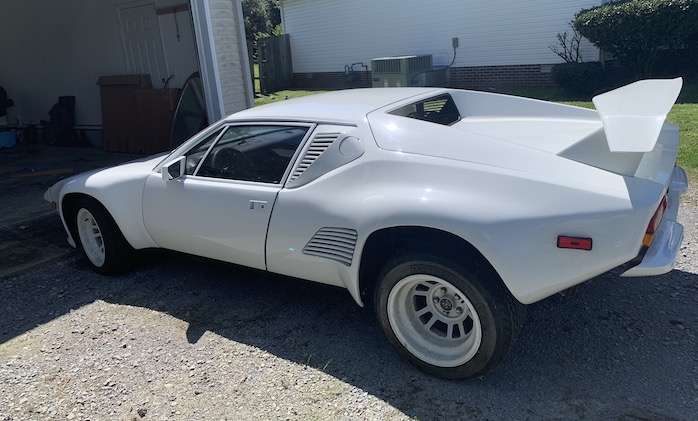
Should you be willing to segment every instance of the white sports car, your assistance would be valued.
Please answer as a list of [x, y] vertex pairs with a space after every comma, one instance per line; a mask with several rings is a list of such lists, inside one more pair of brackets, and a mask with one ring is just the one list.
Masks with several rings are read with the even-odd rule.
[[522, 328], [525, 306], [621, 266], [623, 276], [656, 276], [672, 269], [684, 232], [677, 220], [680, 194], [688, 187], [685, 172], [675, 165], [679, 142], [678, 128], [663, 122], [681, 90], [682, 79], [640, 81], [595, 97], [595, 110], [489, 93], [437, 88], [380, 88], [332, 92], [285, 101], [240, 112], [210, 126], [170, 153], [79, 175], [57, 182], [44, 196], [59, 211], [71, 245], [81, 247], [96, 272], [111, 275], [128, 267], [135, 250], [150, 248], [169, 249], [346, 288], [359, 305], [371, 304], [389, 341], [403, 357], [429, 373], [448, 378], [464, 378], [488, 371], [506, 355]]

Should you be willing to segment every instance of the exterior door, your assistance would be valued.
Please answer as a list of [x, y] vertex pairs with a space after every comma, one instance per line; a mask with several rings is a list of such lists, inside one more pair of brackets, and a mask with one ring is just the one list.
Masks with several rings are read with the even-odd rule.
[[143, 216], [146, 229], [152, 238], [160, 247], [266, 270], [265, 246], [267, 230], [275, 200], [289, 171], [289, 165], [310, 128], [309, 125], [248, 124], [225, 126], [211, 134], [180, 156], [185, 158], [186, 174], [174, 180], [164, 181], [160, 173], [152, 173], [146, 181], [143, 200]]
[[190, 177], [177, 181], [165, 182], [159, 174], [151, 174], [146, 183], [144, 199], [144, 219], [148, 232], [156, 243], [164, 248], [266, 270], [265, 251], [266, 233], [274, 201], [280, 188], [276, 186], [241, 185], [225, 180]]
[[155, 3], [148, 3], [134, 6], [122, 5], [117, 7], [121, 33], [127, 67], [130, 73], [150, 74], [153, 82], [168, 78], [168, 72], [160, 30], [158, 24]]

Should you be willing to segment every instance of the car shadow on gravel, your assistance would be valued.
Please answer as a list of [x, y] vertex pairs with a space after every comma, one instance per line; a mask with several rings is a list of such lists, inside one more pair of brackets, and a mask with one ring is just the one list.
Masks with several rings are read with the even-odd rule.
[[698, 411], [696, 392], [696, 328], [698, 324], [698, 274], [678, 271], [650, 280], [625, 279], [609, 273], [583, 285], [571, 300], [549, 299], [528, 307], [528, 323], [512, 352], [498, 368], [484, 376], [466, 381], [447, 381], [428, 376], [402, 361], [387, 343], [371, 311], [357, 306], [345, 290], [178, 254], [154, 252], [141, 268], [122, 276], [106, 278], [92, 273], [78, 253], [16, 276], [0, 278], [0, 344], [96, 300], [151, 309], [169, 314], [189, 324], [185, 339], [193, 344], [209, 331], [235, 342], [254, 346], [286, 360], [320, 370], [385, 401], [410, 417], [421, 419], [471, 418], [512, 419], [569, 418], [643, 420], [687, 419]]

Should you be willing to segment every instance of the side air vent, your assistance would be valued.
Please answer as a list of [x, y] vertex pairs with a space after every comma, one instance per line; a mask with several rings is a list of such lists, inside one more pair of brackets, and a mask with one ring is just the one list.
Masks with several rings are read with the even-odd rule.
[[310, 166], [340, 135], [340, 133], [319, 133], [314, 138], [308, 149], [298, 165], [290, 176], [289, 181], [293, 181], [299, 177]]
[[330, 259], [341, 263], [350, 266], [352, 262], [357, 239], [357, 233], [354, 229], [327, 227], [319, 230], [302, 250], [304, 254]]

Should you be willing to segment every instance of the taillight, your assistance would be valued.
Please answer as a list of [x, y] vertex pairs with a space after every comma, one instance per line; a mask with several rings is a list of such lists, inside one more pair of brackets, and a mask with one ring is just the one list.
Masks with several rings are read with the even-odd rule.
[[657, 209], [655, 213], [651, 219], [646, 230], [645, 235], [643, 239], [643, 246], [650, 246], [652, 239], [662, 220], [667, 206], [667, 201], [666, 196], [664, 196]]

